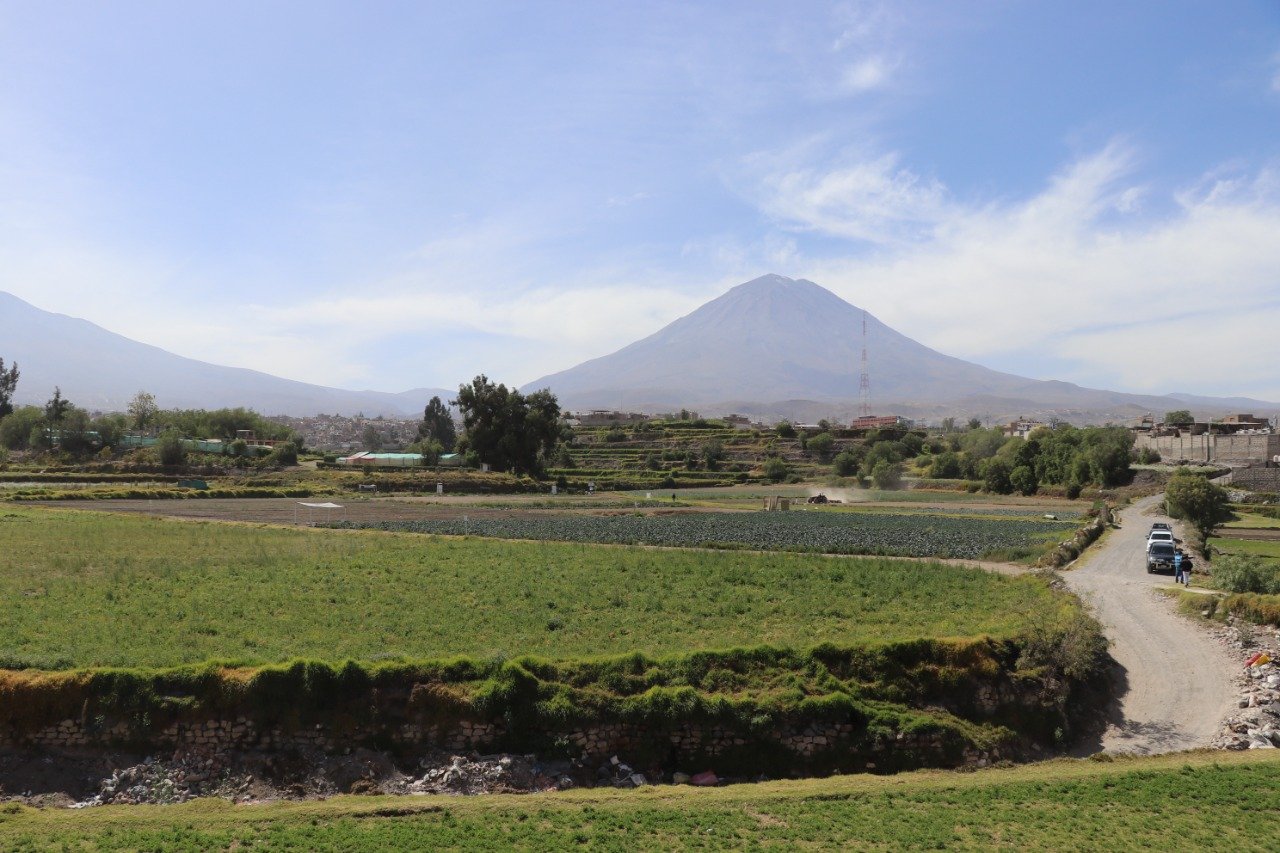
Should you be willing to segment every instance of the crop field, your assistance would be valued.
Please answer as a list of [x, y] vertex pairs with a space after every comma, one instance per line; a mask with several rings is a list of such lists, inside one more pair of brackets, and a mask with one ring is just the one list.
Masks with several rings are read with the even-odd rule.
[[1070, 522], [1005, 518], [976, 518], [914, 514], [807, 512], [756, 513], [692, 512], [663, 515], [553, 515], [476, 519], [430, 519], [357, 525], [387, 531], [480, 536], [501, 538], [661, 546], [730, 547], [766, 550], [789, 550], [844, 554], [862, 554], [977, 559], [993, 552], [1038, 548], [1069, 535], [1074, 525]]
[[651, 787], [633, 791], [596, 790], [547, 795], [401, 799], [345, 797], [316, 802], [239, 806], [209, 800], [168, 807], [111, 807], [81, 810], [39, 810], [13, 805], [0, 807], [0, 847], [16, 850], [74, 849], [203, 851], [235, 849], [346, 850], [498, 849], [707, 850], [754, 848], [1015, 850], [1060, 849], [1109, 851], [1118, 849], [1272, 851], [1280, 834], [1280, 756], [1254, 753], [1202, 753], [1098, 762], [1064, 761], [966, 774], [923, 772], [888, 777], [854, 776], [697, 790], [684, 787]]
[[[642, 652], [651, 654], [765, 645], [807, 649], [825, 641], [845, 645], [931, 637], [1009, 636], [1058, 612], [1059, 601], [1042, 581], [932, 563], [804, 555], [633, 549], [587, 544], [442, 538], [354, 531], [287, 529], [14, 505], [0, 508], [0, 596], [16, 605], [0, 609], [0, 666], [51, 669], [98, 666], [166, 666], [210, 660], [267, 663], [302, 657], [330, 660], [533, 654], [556, 659]], [[1003, 527], [1034, 527], [1030, 522], [1004, 522]]]
[[1280, 560], [1280, 539], [1260, 539], [1214, 538], [1212, 544], [1214, 549], [1223, 553], [1254, 556], [1272, 560]]

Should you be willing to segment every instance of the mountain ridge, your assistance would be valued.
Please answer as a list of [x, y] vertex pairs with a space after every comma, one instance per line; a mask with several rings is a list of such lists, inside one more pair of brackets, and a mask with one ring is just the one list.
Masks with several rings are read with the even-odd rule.
[[364, 414], [403, 417], [419, 416], [433, 394], [452, 397], [454, 392], [437, 389], [416, 389], [404, 392], [351, 391], [281, 378], [261, 371], [210, 364], [124, 337], [83, 319], [40, 309], [5, 291], [0, 293], [0, 357], [19, 364], [21, 376], [14, 402], [21, 404], [41, 404], [52, 395], [56, 385], [72, 403], [92, 410], [123, 411], [137, 391], [146, 390], [165, 408], [215, 408], [245, 406], [269, 415]]
[[[825, 410], [843, 420], [854, 415], [858, 407], [863, 311], [812, 281], [768, 274], [739, 285], [648, 336], [608, 354], [526, 384], [525, 389], [549, 387], [567, 408], [610, 408], [648, 410], [695, 408], [708, 414], [761, 412], [775, 416]], [[866, 317], [873, 408], [885, 414], [931, 413], [937, 417], [987, 413], [994, 419], [1064, 414], [1069, 421], [1121, 420], [1186, 406], [1275, 408], [1277, 404], [1237, 397], [1227, 398], [1135, 394], [1089, 388], [1060, 380], [1038, 380], [997, 371], [938, 352], [895, 331], [868, 313]]]

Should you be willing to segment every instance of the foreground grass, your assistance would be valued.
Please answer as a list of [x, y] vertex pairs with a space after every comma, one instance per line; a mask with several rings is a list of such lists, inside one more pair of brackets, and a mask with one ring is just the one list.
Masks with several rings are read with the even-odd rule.
[[594, 849], [720, 849], [744, 847], [846, 849], [1188, 849], [1271, 850], [1280, 834], [1280, 755], [1252, 753], [1200, 753], [1102, 762], [1065, 761], [967, 774], [924, 772], [888, 777], [846, 777], [701, 790], [665, 787], [629, 791], [577, 791], [559, 795], [503, 796], [472, 798], [338, 798], [324, 802], [237, 806], [214, 800], [169, 807], [111, 807], [76, 812], [9, 807], [0, 812], [0, 845], [7, 849], [220, 850], [250, 847], [261, 850], [562, 849], [589, 844]]
[[762, 645], [807, 649], [826, 641], [843, 646], [931, 637], [1007, 636], [1057, 617], [1062, 604], [1041, 580], [1001, 576], [961, 567], [864, 558], [833, 558], [788, 554], [714, 553], [295, 529], [149, 518], [45, 508], [0, 507], [0, 597], [17, 605], [0, 609], [0, 666], [51, 669], [100, 666], [163, 667], [215, 659], [253, 664], [307, 657], [327, 660], [538, 655], [554, 659], [642, 652], [655, 654]]

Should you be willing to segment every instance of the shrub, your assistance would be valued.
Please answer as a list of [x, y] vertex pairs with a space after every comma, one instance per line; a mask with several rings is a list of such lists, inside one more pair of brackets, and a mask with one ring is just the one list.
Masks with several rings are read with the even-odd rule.
[[789, 468], [785, 461], [779, 457], [772, 457], [765, 462], [762, 469], [764, 476], [773, 482], [781, 482], [789, 475]]
[[288, 442], [275, 447], [271, 454], [271, 461], [282, 466], [294, 466], [298, 464], [298, 455], [297, 446], [292, 442]]
[[851, 476], [857, 473], [860, 466], [860, 461], [856, 454], [846, 451], [837, 455], [834, 460], [834, 470], [837, 475], [844, 477]]
[[1241, 555], [1228, 555], [1215, 560], [1212, 566], [1212, 575], [1217, 585], [1224, 590], [1234, 593], [1280, 594], [1280, 568], [1266, 565], [1256, 557]]
[[796, 438], [796, 431], [793, 425], [787, 421], [783, 421], [777, 425], [776, 430], [778, 436], [782, 438]]
[[876, 464], [871, 474], [872, 481], [879, 489], [896, 489], [901, 483], [902, 466], [897, 463], [892, 463], [882, 460]]
[[945, 451], [935, 456], [930, 464], [929, 477], [937, 479], [954, 479], [962, 476], [962, 470], [959, 457], [955, 452]]
[[156, 448], [160, 463], [167, 466], [176, 466], [184, 464], [186, 459], [186, 450], [181, 436], [176, 430], [167, 429], [160, 436]]
[[810, 452], [817, 454], [819, 458], [824, 459], [828, 458], [834, 446], [835, 439], [830, 432], [822, 432], [808, 439], [806, 445], [806, 449]]
[[1038, 484], [1033, 470], [1029, 466], [1021, 465], [1014, 468], [1009, 476], [1011, 487], [1024, 495], [1033, 495], [1037, 490]]
[[1001, 459], [989, 459], [982, 465], [982, 471], [984, 486], [989, 493], [1008, 494], [1012, 492], [1014, 488], [1010, 478], [1011, 471], [1008, 463]]

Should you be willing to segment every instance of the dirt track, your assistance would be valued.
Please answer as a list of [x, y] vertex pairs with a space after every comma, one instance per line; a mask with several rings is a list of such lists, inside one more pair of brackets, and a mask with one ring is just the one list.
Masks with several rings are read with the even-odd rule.
[[1153, 520], [1169, 520], [1155, 513], [1162, 495], [1139, 500], [1122, 514], [1121, 526], [1091, 550], [1076, 568], [1064, 574], [1069, 587], [1093, 607], [1112, 643], [1111, 652], [1121, 669], [1122, 689], [1119, 705], [1098, 747], [1105, 751], [1150, 754], [1210, 746], [1224, 717], [1235, 707], [1230, 675], [1233, 662], [1205, 631], [1176, 613], [1171, 602], [1153, 591], [1158, 587], [1172, 585], [1172, 576], [1145, 572], [1145, 538]]

